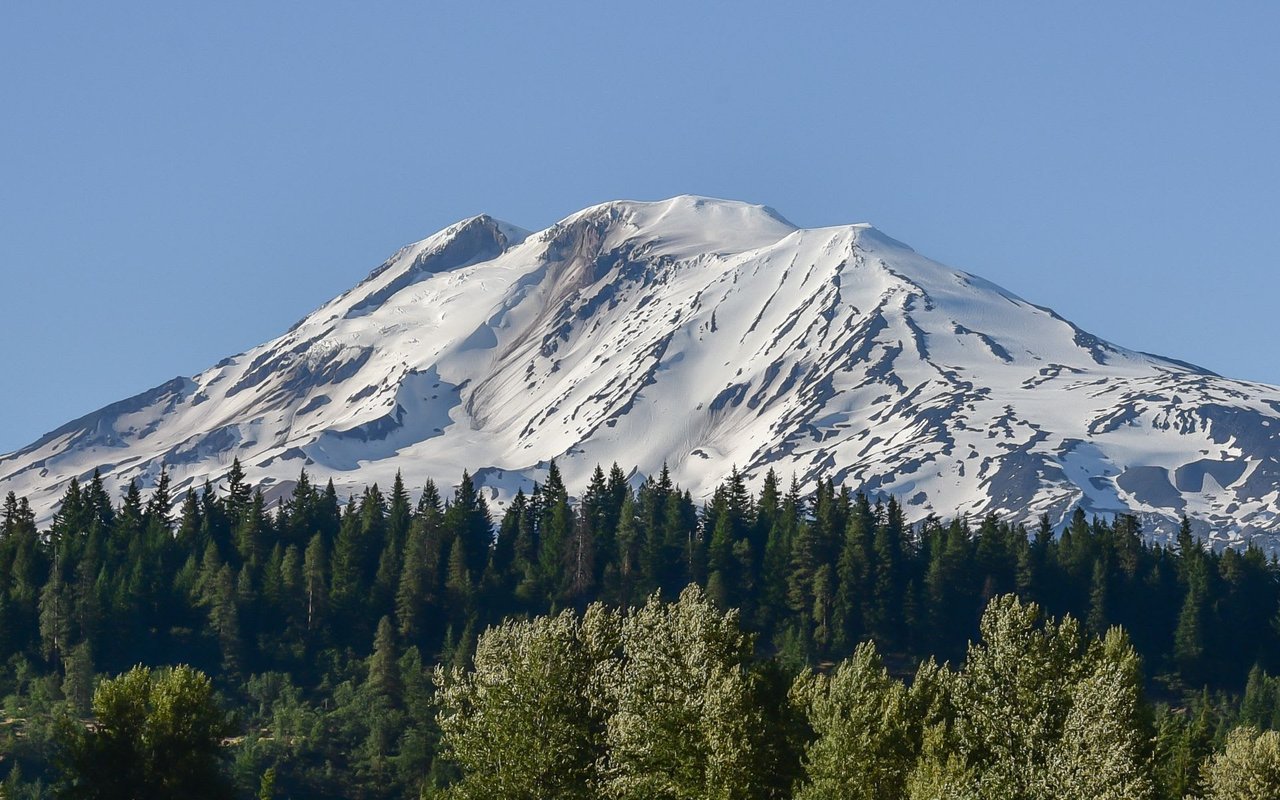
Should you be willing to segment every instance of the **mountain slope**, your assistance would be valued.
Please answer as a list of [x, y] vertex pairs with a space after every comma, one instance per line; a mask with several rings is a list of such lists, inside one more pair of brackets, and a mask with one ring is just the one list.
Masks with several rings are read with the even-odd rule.
[[1222, 378], [1199, 368], [1112, 345], [985, 281], [930, 261], [866, 225], [800, 230], [768, 208], [693, 196], [655, 203], [615, 202], [587, 209], [534, 234], [481, 215], [401, 250], [356, 287], [317, 310], [274, 341], [70, 423], [0, 461], [0, 491], [17, 491], [47, 514], [68, 481], [101, 466], [113, 490], [135, 478], [147, 485], [166, 463], [178, 488], [220, 478], [237, 455], [251, 480], [279, 495], [303, 469], [346, 490], [374, 481], [386, 485], [399, 469], [412, 484], [433, 477], [448, 484], [467, 466], [499, 498], [542, 475], [548, 460], [557, 459], [571, 485], [581, 485], [595, 464], [614, 462], [650, 475], [668, 461], [674, 479], [703, 497], [735, 466], [758, 480], [770, 466], [808, 486], [820, 476], [900, 498], [910, 515], [999, 512], [1030, 520], [1045, 511], [1058, 521], [1078, 504], [1098, 514], [1133, 509], [1159, 534], [1185, 511], [1232, 539], [1280, 531], [1280, 388]]

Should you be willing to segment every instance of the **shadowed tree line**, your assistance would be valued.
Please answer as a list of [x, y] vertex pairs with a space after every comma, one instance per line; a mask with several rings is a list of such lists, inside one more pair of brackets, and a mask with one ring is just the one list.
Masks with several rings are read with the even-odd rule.
[[36, 779], [47, 781], [57, 710], [88, 715], [96, 679], [134, 667], [187, 664], [210, 675], [240, 731], [230, 772], [243, 793], [255, 793], [269, 768], [279, 797], [400, 797], [456, 780], [457, 761], [441, 758], [433, 667], [468, 667], [481, 631], [509, 620], [588, 609], [642, 606], [655, 591], [672, 600], [694, 583], [712, 608], [733, 610], [750, 637], [750, 657], [789, 675], [849, 658], [861, 642], [873, 642], [894, 675], [907, 676], [927, 657], [961, 664], [989, 600], [1010, 592], [1058, 617], [1069, 614], [1091, 635], [1121, 625], [1142, 666], [1143, 685], [1163, 703], [1152, 718], [1170, 757], [1197, 769], [1238, 718], [1269, 729], [1280, 713], [1273, 673], [1280, 669], [1278, 568], [1256, 549], [1215, 553], [1201, 549], [1185, 527], [1172, 548], [1144, 543], [1137, 518], [1090, 519], [1078, 510], [1060, 532], [1044, 521], [1033, 532], [993, 517], [906, 523], [900, 505], [825, 482], [807, 494], [769, 474], [756, 494], [736, 472], [700, 507], [663, 472], [633, 487], [616, 465], [570, 495], [553, 463], [544, 483], [516, 496], [497, 520], [468, 474], [443, 493], [432, 481], [412, 494], [398, 477], [387, 493], [375, 485], [347, 499], [301, 475], [290, 496], [271, 508], [234, 464], [223, 484], [173, 498], [164, 472], [146, 494], [134, 483], [117, 504], [97, 478], [70, 484], [51, 525], [39, 532], [27, 501], [9, 494], [0, 510], [0, 687], [10, 722], [0, 729], [0, 776], [8, 769], [16, 791], [40, 792]]

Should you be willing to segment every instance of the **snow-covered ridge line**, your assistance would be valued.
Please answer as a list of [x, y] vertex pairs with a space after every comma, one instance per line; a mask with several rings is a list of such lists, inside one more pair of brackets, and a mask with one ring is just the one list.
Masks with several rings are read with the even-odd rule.
[[685, 195], [658, 202], [615, 201], [585, 209], [534, 233], [481, 214], [403, 248], [353, 288], [318, 309], [273, 341], [73, 421], [0, 461], [0, 490], [27, 495], [46, 519], [68, 482], [100, 467], [115, 492], [136, 479], [147, 485], [166, 464], [178, 489], [222, 478], [234, 457], [271, 497], [287, 491], [301, 468], [348, 491], [404, 473], [407, 480], [451, 482], [468, 467], [498, 502], [542, 475], [549, 459], [557, 459], [571, 485], [583, 482], [597, 463], [635, 467], [637, 481], [668, 463], [676, 480], [703, 497], [736, 466], [756, 481], [771, 467], [810, 486], [821, 477], [900, 498], [910, 516], [998, 513], [1029, 521], [1043, 512], [1059, 520], [1078, 504], [1091, 512], [1135, 511], [1157, 537], [1185, 512], [1230, 541], [1280, 533], [1280, 388], [1226, 379], [1187, 363], [1124, 349], [978, 277], [935, 263], [867, 225], [799, 229], [769, 207]]

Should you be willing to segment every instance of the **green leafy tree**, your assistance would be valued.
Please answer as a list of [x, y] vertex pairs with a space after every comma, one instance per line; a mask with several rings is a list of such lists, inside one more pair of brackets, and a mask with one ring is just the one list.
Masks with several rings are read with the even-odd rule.
[[437, 667], [435, 673], [443, 754], [462, 769], [463, 778], [446, 793], [449, 798], [485, 798], [491, 800], [547, 798], [594, 800], [601, 794], [600, 768], [606, 710], [597, 680], [600, 663], [615, 656], [621, 629], [617, 614], [595, 604], [581, 617], [571, 611], [525, 622], [508, 621], [481, 634], [476, 647], [473, 671]]
[[1140, 662], [1127, 638], [1118, 628], [1112, 628], [1101, 642], [1094, 642], [1087, 657], [1089, 673], [1070, 688], [1070, 707], [1057, 745], [1051, 754], [1048, 766], [1050, 794], [1060, 797], [1068, 796], [1103, 800], [1136, 800], [1153, 797], [1154, 782], [1147, 765], [1147, 733], [1143, 730]]
[[217, 703], [208, 677], [189, 667], [182, 666], [156, 671], [140, 666], [99, 686], [93, 697], [94, 724], [89, 727], [64, 719], [58, 733], [62, 779], [58, 789], [58, 797], [88, 800], [168, 800], [181, 797], [196, 800], [221, 800], [235, 795], [222, 770], [223, 740], [233, 732]]
[[697, 587], [690, 586], [674, 604], [663, 604], [656, 595], [622, 623], [622, 659], [607, 667], [603, 680], [610, 710], [606, 735], [605, 796], [622, 799], [731, 798], [748, 797], [758, 783], [761, 725], [745, 663], [751, 651], [751, 638], [740, 630], [736, 611], [720, 612]]
[[980, 798], [1023, 798], [1041, 800], [1064, 797], [1151, 798], [1153, 785], [1146, 758], [1140, 720], [1141, 698], [1137, 657], [1121, 632], [1112, 631], [1104, 642], [1085, 643], [1074, 618], [1042, 620], [1039, 607], [1009, 595], [993, 599], [981, 622], [981, 642], [970, 646], [964, 669], [956, 676], [951, 701], [954, 709], [953, 747], [975, 781], [970, 788]]
[[1280, 734], [1274, 731], [1258, 732], [1255, 728], [1246, 727], [1234, 730], [1228, 736], [1223, 751], [1212, 758], [1206, 767], [1206, 800], [1257, 800], [1280, 797]]
[[907, 687], [888, 675], [873, 644], [865, 643], [858, 646], [851, 658], [839, 664], [830, 676], [814, 674], [802, 677], [793, 688], [794, 701], [804, 708], [815, 737], [805, 751], [806, 779], [794, 794], [795, 800], [823, 800], [836, 797], [856, 800], [903, 796], [906, 779], [915, 761]]

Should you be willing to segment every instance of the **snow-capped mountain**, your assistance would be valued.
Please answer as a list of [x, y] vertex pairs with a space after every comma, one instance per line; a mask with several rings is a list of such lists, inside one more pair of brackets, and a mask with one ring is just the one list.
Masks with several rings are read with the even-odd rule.
[[866, 225], [800, 230], [767, 207], [683, 195], [660, 203], [614, 202], [586, 209], [537, 234], [480, 215], [400, 250], [353, 289], [328, 303], [273, 341], [69, 423], [0, 461], [0, 492], [24, 493], [46, 517], [72, 476], [84, 480], [99, 467], [115, 492], [135, 478], [146, 488], [166, 464], [177, 488], [220, 479], [238, 455], [250, 480], [279, 496], [302, 470], [345, 491], [376, 481], [386, 487], [397, 470], [418, 486], [428, 477], [449, 485], [468, 467], [499, 500], [543, 475], [548, 461], [556, 458], [570, 486], [582, 486], [597, 462], [652, 475], [667, 461], [675, 480], [704, 498], [735, 465], [754, 481], [770, 467], [809, 486], [819, 477], [900, 498], [910, 516], [997, 512], [1028, 521], [1046, 511], [1057, 522], [1079, 503], [1089, 512], [1137, 511], [1157, 533], [1185, 511], [1230, 539], [1280, 532], [1280, 388], [1222, 378], [1201, 368], [1112, 345], [980, 278], [939, 265]]

